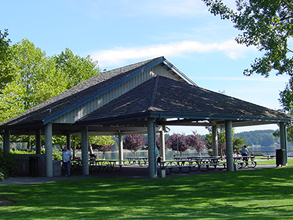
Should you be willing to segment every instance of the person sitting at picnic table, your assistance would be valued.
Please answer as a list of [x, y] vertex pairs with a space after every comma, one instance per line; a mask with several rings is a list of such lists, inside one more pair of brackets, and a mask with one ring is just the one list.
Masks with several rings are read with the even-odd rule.
[[70, 176], [71, 164], [71, 151], [66, 148], [68, 147], [64, 147], [64, 149], [62, 153], [62, 159], [65, 171], [65, 176]]
[[238, 160], [241, 159], [241, 156], [238, 151], [236, 151], [233, 156], [233, 158]]
[[242, 155], [244, 161], [246, 161], [246, 166], [248, 166], [248, 158], [249, 150], [248, 150], [246, 145], [245, 144], [241, 151]]

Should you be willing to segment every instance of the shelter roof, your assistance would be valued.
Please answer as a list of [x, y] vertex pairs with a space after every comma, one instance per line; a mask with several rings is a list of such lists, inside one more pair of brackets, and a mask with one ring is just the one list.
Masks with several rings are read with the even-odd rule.
[[229, 96], [202, 88], [198, 86], [192, 85], [161, 76], [157, 76], [149, 80], [123, 95], [81, 119], [76, 123], [81, 125], [100, 124], [131, 120], [148, 117], [165, 118], [179, 118], [190, 119], [191, 121], [200, 120], [209, 120], [220, 121], [224, 120], [268, 122], [288, 122], [292, 117], [283, 113], [258, 105]]

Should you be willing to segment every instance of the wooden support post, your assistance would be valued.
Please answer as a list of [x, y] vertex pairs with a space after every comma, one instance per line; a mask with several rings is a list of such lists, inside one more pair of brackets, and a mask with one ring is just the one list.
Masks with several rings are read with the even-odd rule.
[[161, 132], [160, 130], [160, 147], [161, 145], [160, 152], [160, 156], [161, 156], [163, 161], [165, 161], [166, 157], [165, 142], [165, 133], [163, 129]]
[[4, 152], [7, 154], [11, 153], [10, 152], [10, 130], [5, 130], [4, 133], [4, 140], [3, 138], [4, 146]]
[[119, 165], [123, 165], [124, 164], [123, 159], [124, 161], [123, 154], [123, 141], [122, 134], [120, 134], [118, 135], [119, 147]]
[[67, 133], [66, 136], [66, 145], [68, 150], [71, 150], [71, 137], [70, 133]]
[[41, 154], [41, 130], [39, 129], [35, 131], [35, 138], [36, 150], [36, 154]]
[[287, 139], [287, 131], [285, 123], [281, 122], [279, 125], [280, 129], [280, 146], [282, 150], [283, 156], [283, 162], [282, 166], [285, 166], [287, 164], [288, 160], [288, 154], [287, 150], [288, 152]]
[[49, 177], [53, 177], [53, 169], [52, 152], [52, 123], [48, 123], [50, 124], [45, 125], [45, 149], [46, 167], [46, 176]]
[[156, 140], [155, 133], [155, 118], [148, 118], [148, 153], [149, 171], [149, 176], [152, 180], [152, 178], [157, 178], [156, 162], [155, 151], [155, 144]]
[[227, 166], [227, 170], [230, 171], [234, 171], [233, 151], [232, 131], [232, 121], [228, 120], [225, 121], [225, 126], [226, 144], [226, 152]]
[[212, 142], [213, 156], [218, 156], [218, 139], [217, 130], [217, 126], [212, 126]]

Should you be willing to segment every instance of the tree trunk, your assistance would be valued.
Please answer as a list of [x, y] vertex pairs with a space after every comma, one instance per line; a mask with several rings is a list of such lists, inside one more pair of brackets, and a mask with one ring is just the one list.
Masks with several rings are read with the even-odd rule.
[[30, 135], [28, 135], [28, 142], [27, 149], [31, 149], [31, 142]]
[[71, 144], [74, 144], [72, 145], [73, 149], [73, 157], [75, 160], [76, 156], [76, 142], [75, 141]]
[[92, 144], [89, 144], [89, 148], [90, 154], [93, 154], [93, 149], [91, 145]]

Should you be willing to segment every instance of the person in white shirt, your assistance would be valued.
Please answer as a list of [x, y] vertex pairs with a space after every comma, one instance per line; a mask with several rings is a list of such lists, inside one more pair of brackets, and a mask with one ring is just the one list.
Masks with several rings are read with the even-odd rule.
[[71, 164], [71, 151], [66, 148], [68, 147], [64, 147], [64, 149], [62, 153], [62, 159], [65, 170], [65, 176], [70, 176]]

